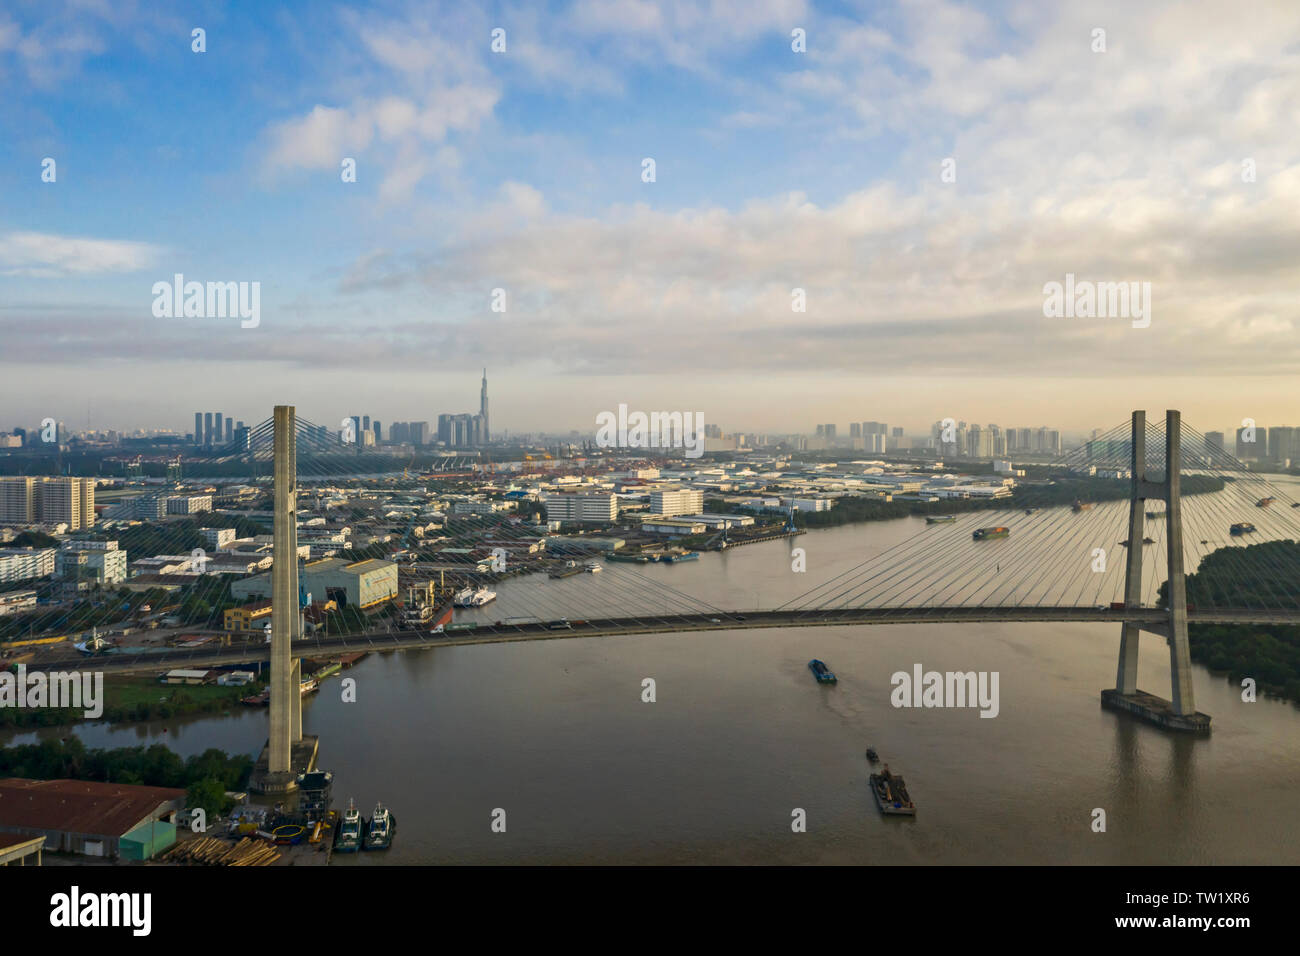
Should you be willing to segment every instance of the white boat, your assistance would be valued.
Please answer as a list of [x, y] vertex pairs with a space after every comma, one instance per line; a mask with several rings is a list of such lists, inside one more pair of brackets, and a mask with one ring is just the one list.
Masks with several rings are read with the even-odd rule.
[[469, 607], [473, 606], [473, 600], [475, 596], [475, 591], [471, 588], [463, 588], [454, 594], [453, 603], [455, 607]]
[[470, 606], [475, 607], [480, 607], [490, 602], [496, 598], [496, 592], [485, 588], [481, 588], [474, 593], [470, 600]]
[[602, 566], [598, 561], [592, 560], [586, 562], [585, 567], [589, 573], [598, 573], [603, 570]]

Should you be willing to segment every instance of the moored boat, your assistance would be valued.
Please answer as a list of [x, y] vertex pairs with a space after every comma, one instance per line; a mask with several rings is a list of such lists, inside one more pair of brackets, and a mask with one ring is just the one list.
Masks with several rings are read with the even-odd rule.
[[376, 805], [375, 811], [369, 822], [364, 841], [364, 850], [381, 850], [388, 849], [391, 845], [395, 830], [395, 818], [389, 809], [380, 803]]
[[940, 515], [938, 516], [926, 516], [926, 524], [934, 524], [951, 523], [956, 521], [956, 515]]
[[344, 812], [335, 839], [334, 848], [335, 852], [356, 852], [361, 848], [363, 840], [363, 830], [365, 823], [354, 803], [350, 799], [348, 808]]
[[471, 588], [463, 588], [456, 592], [453, 599], [453, 603], [455, 607], [470, 607], [475, 591]]

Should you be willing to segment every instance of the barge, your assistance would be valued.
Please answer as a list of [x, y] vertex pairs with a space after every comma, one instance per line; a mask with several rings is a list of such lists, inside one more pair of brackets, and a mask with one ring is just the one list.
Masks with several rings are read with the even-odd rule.
[[911, 800], [902, 777], [891, 774], [886, 764], [880, 773], [872, 773], [869, 778], [872, 793], [880, 812], [885, 815], [915, 816], [916, 808]]

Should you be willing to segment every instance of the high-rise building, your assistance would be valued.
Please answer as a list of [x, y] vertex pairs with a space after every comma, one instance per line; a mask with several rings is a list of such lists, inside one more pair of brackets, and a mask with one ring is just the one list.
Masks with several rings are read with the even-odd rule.
[[37, 479], [30, 477], [0, 477], [0, 523], [29, 524], [36, 521], [36, 503], [35, 490]]
[[1289, 461], [1293, 462], [1300, 458], [1300, 447], [1297, 443], [1300, 438], [1300, 429], [1288, 426], [1277, 426], [1268, 429], [1268, 458], [1275, 463], [1283, 464]]
[[487, 444], [490, 440], [489, 415], [489, 403], [487, 389], [486, 368], [484, 368], [481, 386], [480, 403], [480, 410], [479, 414], [482, 420], [481, 431], [481, 444]]
[[850, 422], [850, 430], [849, 437], [852, 439], [862, 438], [862, 426], [860, 422]]
[[70, 531], [93, 526], [95, 521], [94, 506], [95, 479], [66, 477], [44, 478], [19, 477], [15, 478], [0, 478], [0, 521], [22, 524], [66, 524]]
[[703, 491], [696, 489], [677, 488], [652, 491], [650, 495], [650, 511], [655, 514], [665, 516], [688, 514], [700, 514], [703, 510]]
[[194, 445], [202, 445], [204, 436], [203, 429], [203, 416], [201, 412], [195, 412], [195, 424], [193, 438]]
[[427, 421], [409, 422], [409, 439], [412, 444], [418, 446], [429, 444], [428, 425]]
[[234, 438], [234, 423], [232, 418], [228, 416], [225, 419], [225, 436], [224, 440], [226, 444], [232, 443]]
[[374, 443], [377, 445], [382, 442], [382, 429], [380, 421], [376, 420], [372, 423], [374, 439]]
[[212, 419], [213, 417], [211, 411], [204, 413], [204, 427], [202, 444], [209, 447], [212, 443], [213, 422]]

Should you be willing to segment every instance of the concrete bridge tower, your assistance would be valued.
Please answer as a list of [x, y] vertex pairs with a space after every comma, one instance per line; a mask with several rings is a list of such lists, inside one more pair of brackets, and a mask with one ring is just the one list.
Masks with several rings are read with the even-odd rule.
[[[1157, 623], [1124, 622], [1122, 629], [1116, 687], [1102, 691], [1102, 706], [1133, 713], [1144, 719], [1170, 729], [1209, 733], [1211, 718], [1195, 709], [1188, 634], [1181, 500], [1181, 422], [1178, 410], [1167, 410], [1165, 433], [1165, 474], [1159, 482], [1147, 478], [1146, 453], [1146, 419], [1144, 410], [1132, 412], [1131, 486], [1125, 593], [1125, 608], [1134, 609], [1141, 607], [1144, 523], [1144, 502], [1149, 499], [1165, 500], [1168, 550], [1167, 620]], [[1164, 636], [1170, 652], [1171, 702], [1137, 689], [1137, 680], [1140, 633], [1144, 629]]]
[[261, 793], [285, 793], [296, 789], [296, 774], [314, 768], [318, 740], [302, 734], [302, 706], [300, 689], [301, 659], [293, 655], [294, 642], [301, 638], [302, 624], [299, 593], [296, 518], [296, 415], [294, 406], [275, 406], [273, 422], [274, 427], [273, 466], [274, 496], [272, 588], [272, 631], [270, 666], [269, 739], [249, 786]]

